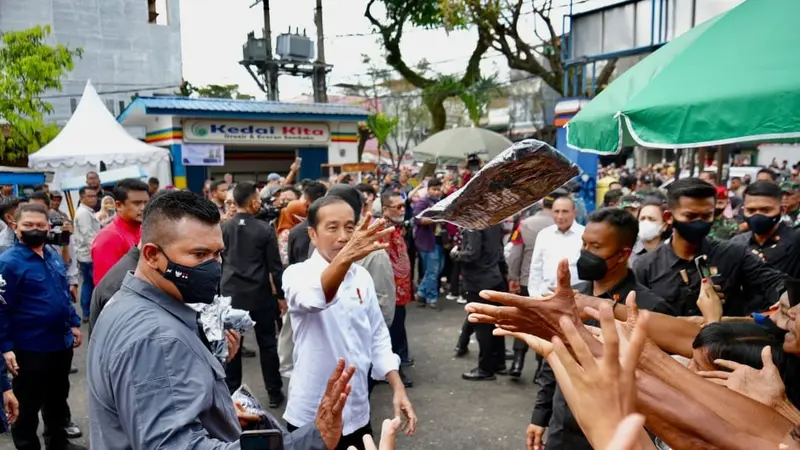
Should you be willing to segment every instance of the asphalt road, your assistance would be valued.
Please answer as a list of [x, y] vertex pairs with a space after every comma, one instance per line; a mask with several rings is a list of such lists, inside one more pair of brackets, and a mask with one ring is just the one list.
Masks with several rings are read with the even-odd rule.
[[[416, 365], [405, 370], [415, 383], [408, 392], [419, 418], [417, 433], [413, 437], [399, 436], [397, 446], [398, 450], [517, 450], [525, 448], [525, 433], [536, 392], [532, 379], [536, 366], [533, 354], [529, 351], [527, 365], [519, 382], [504, 376], [495, 381], [469, 382], [461, 379], [461, 373], [475, 367], [478, 347], [474, 339], [470, 346], [471, 352], [463, 358], [453, 358], [453, 350], [464, 316], [463, 308], [455, 302], [442, 300], [443, 311], [437, 312], [409, 305], [407, 325], [412, 356]], [[89, 431], [85, 369], [85, 347], [76, 350], [76, 364], [80, 372], [71, 376], [72, 386], [70, 403], [75, 421], [87, 436]], [[382, 420], [392, 416], [391, 391], [389, 385], [377, 385], [372, 397], [372, 422], [377, 434]], [[256, 357], [244, 360], [245, 382], [256, 390], [265, 405], [267, 400]], [[9, 435], [0, 436], [0, 450], [14, 449]], [[74, 442], [88, 445], [88, 439], [84, 437]], [[248, 342], [255, 346], [251, 337]]]

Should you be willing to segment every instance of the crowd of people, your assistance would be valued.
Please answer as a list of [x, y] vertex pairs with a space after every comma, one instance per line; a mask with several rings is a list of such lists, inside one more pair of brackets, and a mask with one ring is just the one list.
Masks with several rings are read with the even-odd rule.
[[[264, 186], [226, 176], [207, 182], [203, 194], [160, 187], [157, 180], [122, 179], [106, 192], [97, 173], [89, 173], [73, 218], [61, 211], [62, 194], [41, 186], [23, 200], [3, 187], [0, 209], [0, 346], [6, 363], [2, 373], [4, 407], [17, 449], [39, 449], [38, 423], [41, 412], [47, 449], [81, 449], [69, 439], [81, 436], [68, 405], [73, 349], [88, 342], [87, 371], [91, 445], [97, 449], [239, 448], [243, 430], [276, 429], [286, 449], [374, 449], [369, 396], [379, 382], [390, 385], [395, 419], [384, 422], [383, 448], [390, 449], [398, 431], [413, 435], [418, 419], [407, 390], [415, 385], [402, 368], [414, 365], [405, 328], [406, 309], [411, 303], [436, 315], [444, 299], [466, 304], [467, 313], [455, 349], [455, 357], [467, 355], [472, 334], [478, 342], [478, 366], [461, 375], [466, 381], [492, 381], [500, 374], [520, 379], [529, 348], [537, 354], [532, 416], [525, 432], [528, 450], [621, 449], [770, 448], [799, 446], [796, 375], [800, 265], [798, 173], [763, 168], [754, 179], [732, 179], [724, 186], [710, 173], [674, 180], [669, 166], [651, 166], [635, 172], [613, 167], [601, 169], [601, 176], [614, 178], [598, 209], [588, 214], [578, 182], [570, 182], [525, 211], [485, 230], [467, 230], [415, 216], [455, 191], [473, 176], [467, 167], [417, 181], [408, 170], [359, 181], [347, 173], [335, 180], [298, 180], [300, 160], [285, 177], [270, 173]], [[255, 324], [252, 332], [224, 331], [227, 358], [221, 362], [210, 350], [209, 338], [192, 305], [211, 305], [219, 296], [230, 297], [232, 308], [246, 311]], [[231, 397], [242, 386], [243, 358], [258, 357], [269, 408], [285, 407], [282, 423], [266, 411], [257, 414]], [[506, 351], [506, 337], [514, 337], [512, 351]]]

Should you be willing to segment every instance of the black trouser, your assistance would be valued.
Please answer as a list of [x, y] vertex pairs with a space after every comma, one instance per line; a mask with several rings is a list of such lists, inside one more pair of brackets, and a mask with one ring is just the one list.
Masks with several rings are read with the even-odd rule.
[[[255, 323], [254, 332], [259, 350], [259, 355], [262, 374], [266, 390], [271, 394], [282, 389], [282, 381], [279, 370], [279, 359], [277, 349], [277, 338], [278, 332], [277, 321], [279, 313], [277, 308], [262, 308], [248, 313]], [[237, 352], [234, 358], [226, 367], [226, 381], [231, 392], [235, 391], [242, 384], [242, 361], [241, 352]]]
[[465, 317], [460, 334], [458, 340], [457, 344], [457, 348], [461, 350], [467, 350], [471, 337], [475, 330], [474, 328], [474, 324], [468, 321], [468, 317]]
[[460, 296], [460, 263], [456, 261], [453, 261], [448, 277], [449, 287], [449, 294], [456, 296]]
[[[496, 328], [493, 324], [473, 323], [471, 325], [475, 332], [477, 340], [479, 344], [478, 367], [484, 372], [492, 374], [500, 368], [505, 366], [505, 341], [503, 337], [494, 336], [492, 331]], [[499, 304], [489, 302], [479, 296], [479, 290], [474, 291], [466, 291], [464, 295], [468, 302], [484, 303], [499, 306]], [[505, 291], [506, 283], [502, 283], [493, 287], [489, 290], [501, 291]]]
[[394, 317], [391, 326], [389, 327], [389, 331], [392, 347], [392, 351], [399, 356], [402, 362], [407, 362], [409, 359], [409, 353], [406, 328], [405, 326], [406, 314], [406, 305], [398, 306], [395, 309]]
[[39, 412], [42, 411], [42, 418], [49, 433], [45, 443], [48, 450], [61, 450], [66, 448], [67, 442], [65, 427], [65, 419], [69, 416], [67, 401], [69, 390], [69, 376], [73, 355], [72, 348], [56, 352], [35, 352], [16, 350], [15, 355], [19, 366], [18, 375], [13, 378], [13, 389], [20, 405], [19, 416], [12, 429], [12, 435], [15, 446], [18, 450], [41, 449], [41, 444], [38, 437]]
[[[368, 435], [373, 436], [373, 432], [370, 421], [365, 426], [348, 435], [343, 435], [334, 450], [348, 450], [351, 446], [356, 448], [358, 450], [366, 450], [363, 441], [363, 436]], [[287, 422], [287, 429], [290, 433], [298, 429], [298, 427]]]
[[[514, 351], [521, 351], [524, 359], [524, 355], [528, 352], [529, 346], [523, 341], [515, 338], [513, 343], [513, 347], [512, 347]], [[521, 284], [520, 289], [520, 295], [525, 297], [529, 297], [529, 292], [527, 286], [522, 286]]]

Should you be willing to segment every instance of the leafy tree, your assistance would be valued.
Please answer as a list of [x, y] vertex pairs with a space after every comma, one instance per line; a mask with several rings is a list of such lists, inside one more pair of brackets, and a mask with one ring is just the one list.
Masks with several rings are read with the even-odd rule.
[[195, 89], [191, 83], [183, 79], [178, 91], [174, 93], [177, 96], [186, 97], [190, 97], [195, 91]]
[[256, 97], [246, 94], [238, 93], [239, 85], [237, 84], [224, 85], [210, 84], [202, 87], [191, 88], [197, 93], [199, 97], [204, 98], [238, 99], [252, 100]]
[[486, 115], [489, 104], [495, 99], [505, 94], [500, 87], [495, 74], [490, 77], [480, 77], [472, 87], [466, 89], [459, 95], [467, 110], [469, 118], [473, 125], [479, 126], [480, 119]]
[[[397, 120], [397, 125], [392, 128], [380, 149], [388, 152], [393, 166], [399, 168], [407, 152], [425, 138], [431, 122], [428, 109], [419, 90], [403, 79], [399, 80], [391, 69], [373, 64], [372, 60], [367, 55], [363, 55], [363, 62], [369, 66], [367, 73], [372, 79], [371, 86], [362, 93], [375, 100], [376, 109]], [[414, 69], [421, 73], [425, 73], [428, 69], [428, 63], [422, 60]], [[370, 132], [368, 139], [376, 136]]]
[[[387, 115], [383, 113], [377, 113], [369, 116], [367, 120], [367, 125], [370, 130], [377, 140], [378, 158], [380, 162], [380, 152], [384, 149], [386, 142], [390, 135], [398, 126], [398, 119]], [[392, 161], [394, 164], [394, 157]]]
[[41, 97], [48, 90], [62, 91], [61, 79], [74, 68], [74, 59], [82, 56], [82, 49], [78, 48], [72, 49], [62, 45], [50, 46], [45, 41], [51, 33], [50, 26], [37, 26], [26, 30], [0, 33], [0, 156], [11, 161], [25, 156], [40, 149], [58, 134], [59, 129], [55, 123], [45, 123], [45, 116], [53, 112], [53, 105]]
[[[458, 96], [460, 91], [449, 90], [455, 79], [462, 88], [469, 88], [480, 78], [480, 63], [483, 56], [490, 47], [491, 30], [484, 26], [483, 22], [477, 23], [478, 39], [461, 77], [457, 79], [451, 76], [446, 78], [429, 76], [424, 72], [411, 67], [404, 59], [400, 47], [405, 24], [427, 28], [435, 28], [445, 26], [445, 11], [440, 7], [439, 0], [369, 0], [365, 10], [365, 16], [377, 31], [379, 35], [386, 53], [385, 58], [387, 64], [396, 71], [411, 85], [423, 91], [425, 105], [429, 109], [431, 118], [431, 134], [444, 129], [446, 125], [447, 115], [444, 103], [449, 98]], [[375, 17], [372, 9], [376, 2], [382, 3], [385, 8], [385, 17], [381, 19]], [[464, 27], [466, 23], [455, 20], [447, 21], [451, 28]]]
[[[504, 55], [510, 68], [520, 70], [540, 78], [561, 95], [572, 95], [585, 93], [567, 92], [567, 88], [564, 84], [565, 67], [561, 59], [562, 39], [555, 29], [552, 18], [553, 0], [544, 0], [535, 2], [523, 0], [436, 0], [439, 4], [435, 17], [441, 19], [443, 28], [461, 27], [465, 23], [470, 23], [489, 31], [483, 35], [491, 47]], [[535, 21], [534, 32], [540, 42], [529, 43], [521, 37], [520, 16], [533, 15]], [[596, 85], [601, 88], [607, 85], [616, 67], [616, 58], [606, 62], [596, 79]]]

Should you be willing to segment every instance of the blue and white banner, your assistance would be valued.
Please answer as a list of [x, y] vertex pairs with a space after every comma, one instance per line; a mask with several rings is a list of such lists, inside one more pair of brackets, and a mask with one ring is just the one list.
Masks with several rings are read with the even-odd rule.
[[182, 143], [181, 156], [182, 163], [186, 166], [224, 166], [224, 145], [218, 144], [200, 144]]

